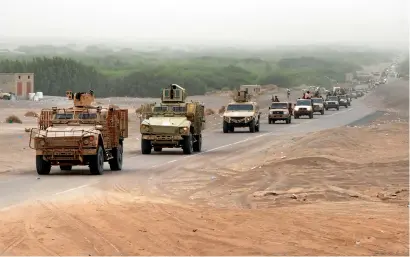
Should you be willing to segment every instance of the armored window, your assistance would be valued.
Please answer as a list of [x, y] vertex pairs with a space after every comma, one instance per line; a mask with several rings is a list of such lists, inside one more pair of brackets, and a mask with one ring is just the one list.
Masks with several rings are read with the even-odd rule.
[[174, 90], [175, 94], [176, 95], [173, 97], [178, 98], [180, 97], [180, 90]]
[[186, 112], [186, 107], [184, 106], [174, 106], [173, 108], [173, 112]]
[[68, 119], [72, 119], [73, 118], [73, 114], [72, 113], [68, 113], [68, 114], [63, 113], [61, 114], [56, 114], [55, 119], [62, 120]]
[[230, 104], [232, 105], [228, 105], [227, 108], [228, 111], [253, 111], [254, 108], [253, 105], [249, 104]]
[[97, 114], [95, 113], [80, 113], [78, 118], [81, 119], [95, 119], [97, 118]]
[[168, 108], [167, 106], [156, 106], [158, 107], [154, 107], [153, 111], [156, 112], [165, 112], [169, 109]]
[[169, 98], [170, 96], [170, 90], [166, 89], [168, 90], [164, 90], [164, 96], [165, 98]]

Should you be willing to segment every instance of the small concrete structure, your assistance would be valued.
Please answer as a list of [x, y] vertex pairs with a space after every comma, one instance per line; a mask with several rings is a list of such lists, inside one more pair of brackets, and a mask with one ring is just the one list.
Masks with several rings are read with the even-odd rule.
[[34, 73], [0, 73], [0, 91], [7, 93], [12, 93], [16, 95], [17, 99], [29, 99], [30, 93], [34, 93]]
[[259, 85], [241, 85], [240, 88], [241, 91], [245, 91], [249, 94], [254, 95], [259, 94], [261, 91], [261, 86]]

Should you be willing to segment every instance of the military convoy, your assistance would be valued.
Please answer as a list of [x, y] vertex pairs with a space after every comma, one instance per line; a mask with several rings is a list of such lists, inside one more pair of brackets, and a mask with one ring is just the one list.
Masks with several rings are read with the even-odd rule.
[[[73, 166], [89, 165], [91, 174], [100, 175], [104, 173], [104, 162], [108, 162], [111, 170], [122, 170], [124, 139], [128, 137], [128, 109], [121, 109], [113, 105], [105, 107], [95, 105], [94, 91], [74, 93], [67, 91], [66, 96], [73, 101], [73, 107], [63, 108], [42, 109], [37, 128], [31, 129], [29, 146], [36, 151], [36, 169], [38, 174], [43, 175], [50, 174], [52, 166], [59, 166], [61, 170], [66, 171], [71, 170]], [[187, 94], [184, 88], [176, 84], [171, 84], [162, 90], [161, 101], [143, 105], [137, 112], [140, 118], [141, 150], [142, 154], [149, 154], [153, 151], [160, 152], [165, 148], [182, 148], [184, 155], [202, 151], [202, 133], [205, 128], [205, 105], [196, 101], [186, 101]], [[295, 105], [289, 102], [273, 102], [269, 108], [268, 119], [269, 125], [278, 121], [284, 121], [290, 125], [293, 115], [296, 120], [303, 116], [307, 116], [312, 120], [314, 112], [319, 112], [323, 115], [325, 110], [333, 108], [338, 110], [341, 105], [350, 106], [350, 99], [344, 89], [335, 87], [330, 95], [324, 101], [317, 89], [313, 98], [309, 96], [297, 100]], [[251, 133], [260, 132], [261, 120], [260, 106], [251, 97], [246, 90], [239, 90], [234, 92], [232, 101], [227, 105], [223, 114], [223, 133], [235, 132], [235, 128], [248, 128]]]
[[261, 113], [259, 107], [259, 106], [256, 102], [251, 100], [251, 95], [247, 91], [243, 90], [239, 90], [233, 92], [233, 101], [228, 104], [223, 115], [223, 133], [234, 132], [234, 129], [238, 127], [243, 128], [249, 128], [250, 133], [259, 132], [260, 130], [260, 117]]
[[185, 89], [176, 84], [172, 84], [162, 90], [161, 102], [146, 106], [142, 111], [142, 115], [143, 119], [140, 125], [140, 131], [142, 135], [141, 140], [141, 150], [142, 154], [150, 154], [153, 148], [157, 152], [161, 152], [163, 148], [182, 148], [184, 154], [191, 154], [194, 152], [200, 152], [202, 147], [202, 132], [205, 127], [205, 109], [204, 105], [198, 102], [186, 102], [187, 93]]
[[67, 95], [70, 100], [73, 100], [74, 106], [69, 108], [62, 108], [42, 109], [39, 119], [38, 128], [31, 129], [29, 146], [36, 151], [36, 169], [38, 174], [43, 175], [49, 174], [52, 166], [59, 166], [62, 171], [72, 170], [72, 166], [83, 165], [88, 165], [92, 175], [101, 175], [104, 171], [104, 162], [108, 162], [110, 166], [111, 170], [122, 170], [124, 139], [128, 137], [128, 109], [120, 109], [113, 106], [103, 107], [94, 105], [94, 92], [81, 92], [73, 94], [71, 91], [67, 91]]

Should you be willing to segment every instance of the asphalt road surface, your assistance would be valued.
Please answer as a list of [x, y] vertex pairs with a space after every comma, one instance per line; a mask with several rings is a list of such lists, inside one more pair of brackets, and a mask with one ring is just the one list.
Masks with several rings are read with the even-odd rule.
[[[143, 155], [139, 152], [124, 156], [123, 170], [118, 172], [111, 172], [107, 163], [105, 174], [101, 176], [83, 175], [89, 171], [83, 167], [74, 167], [70, 174], [60, 172], [59, 167], [53, 167], [51, 175], [46, 176], [37, 176], [33, 160], [33, 167], [28, 167], [26, 171], [11, 175], [0, 176], [0, 211], [5, 210], [28, 201], [42, 200], [83, 195], [88, 195], [101, 189], [97, 186], [103, 184], [110, 187], [110, 183], [118, 183], [118, 181], [137, 181], [142, 177], [147, 177], [159, 170], [164, 170], [170, 165], [178, 165], [182, 167], [187, 164], [195, 161], [198, 156], [204, 157], [208, 154], [210, 162], [215, 154], [238, 150], [246, 142], [255, 141], [274, 140], [278, 135], [293, 134], [299, 136], [311, 132], [347, 125], [376, 111], [364, 105], [363, 98], [354, 100], [349, 108], [342, 107], [339, 111], [333, 110], [326, 111], [325, 115], [315, 114], [313, 120], [306, 117], [299, 119], [292, 119], [292, 124], [269, 124], [264, 114], [259, 133], [250, 133], [245, 129], [238, 129], [238, 133], [223, 134], [221, 129], [207, 131], [203, 137], [203, 148], [201, 153], [190, 155], [183, 155], [181, 149], [168, 149], [160, 153], [154, 153], [150, 155]], [[124, 141], [124, 145], [138, 143], [135, 138], [130, 138]], [[263, 152], [264, 148], [259, 150]]]

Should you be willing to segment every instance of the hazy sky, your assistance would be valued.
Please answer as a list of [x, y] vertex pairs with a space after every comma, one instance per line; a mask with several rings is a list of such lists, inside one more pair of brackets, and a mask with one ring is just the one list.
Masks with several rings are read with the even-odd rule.
[[408, 17], [409, 13], [408, 0], [256, 0], [106, 0], [1, 0], [0, 17], [0, 37], [61, 37], [75, 39], [114, 39], [128, 41], [142, 39], [199, 42], [232, 42], [270, 44], [330, 42], [347, 41], [383, 43], [390, 44], [394, 42], [408, 42], [409, 34]]

